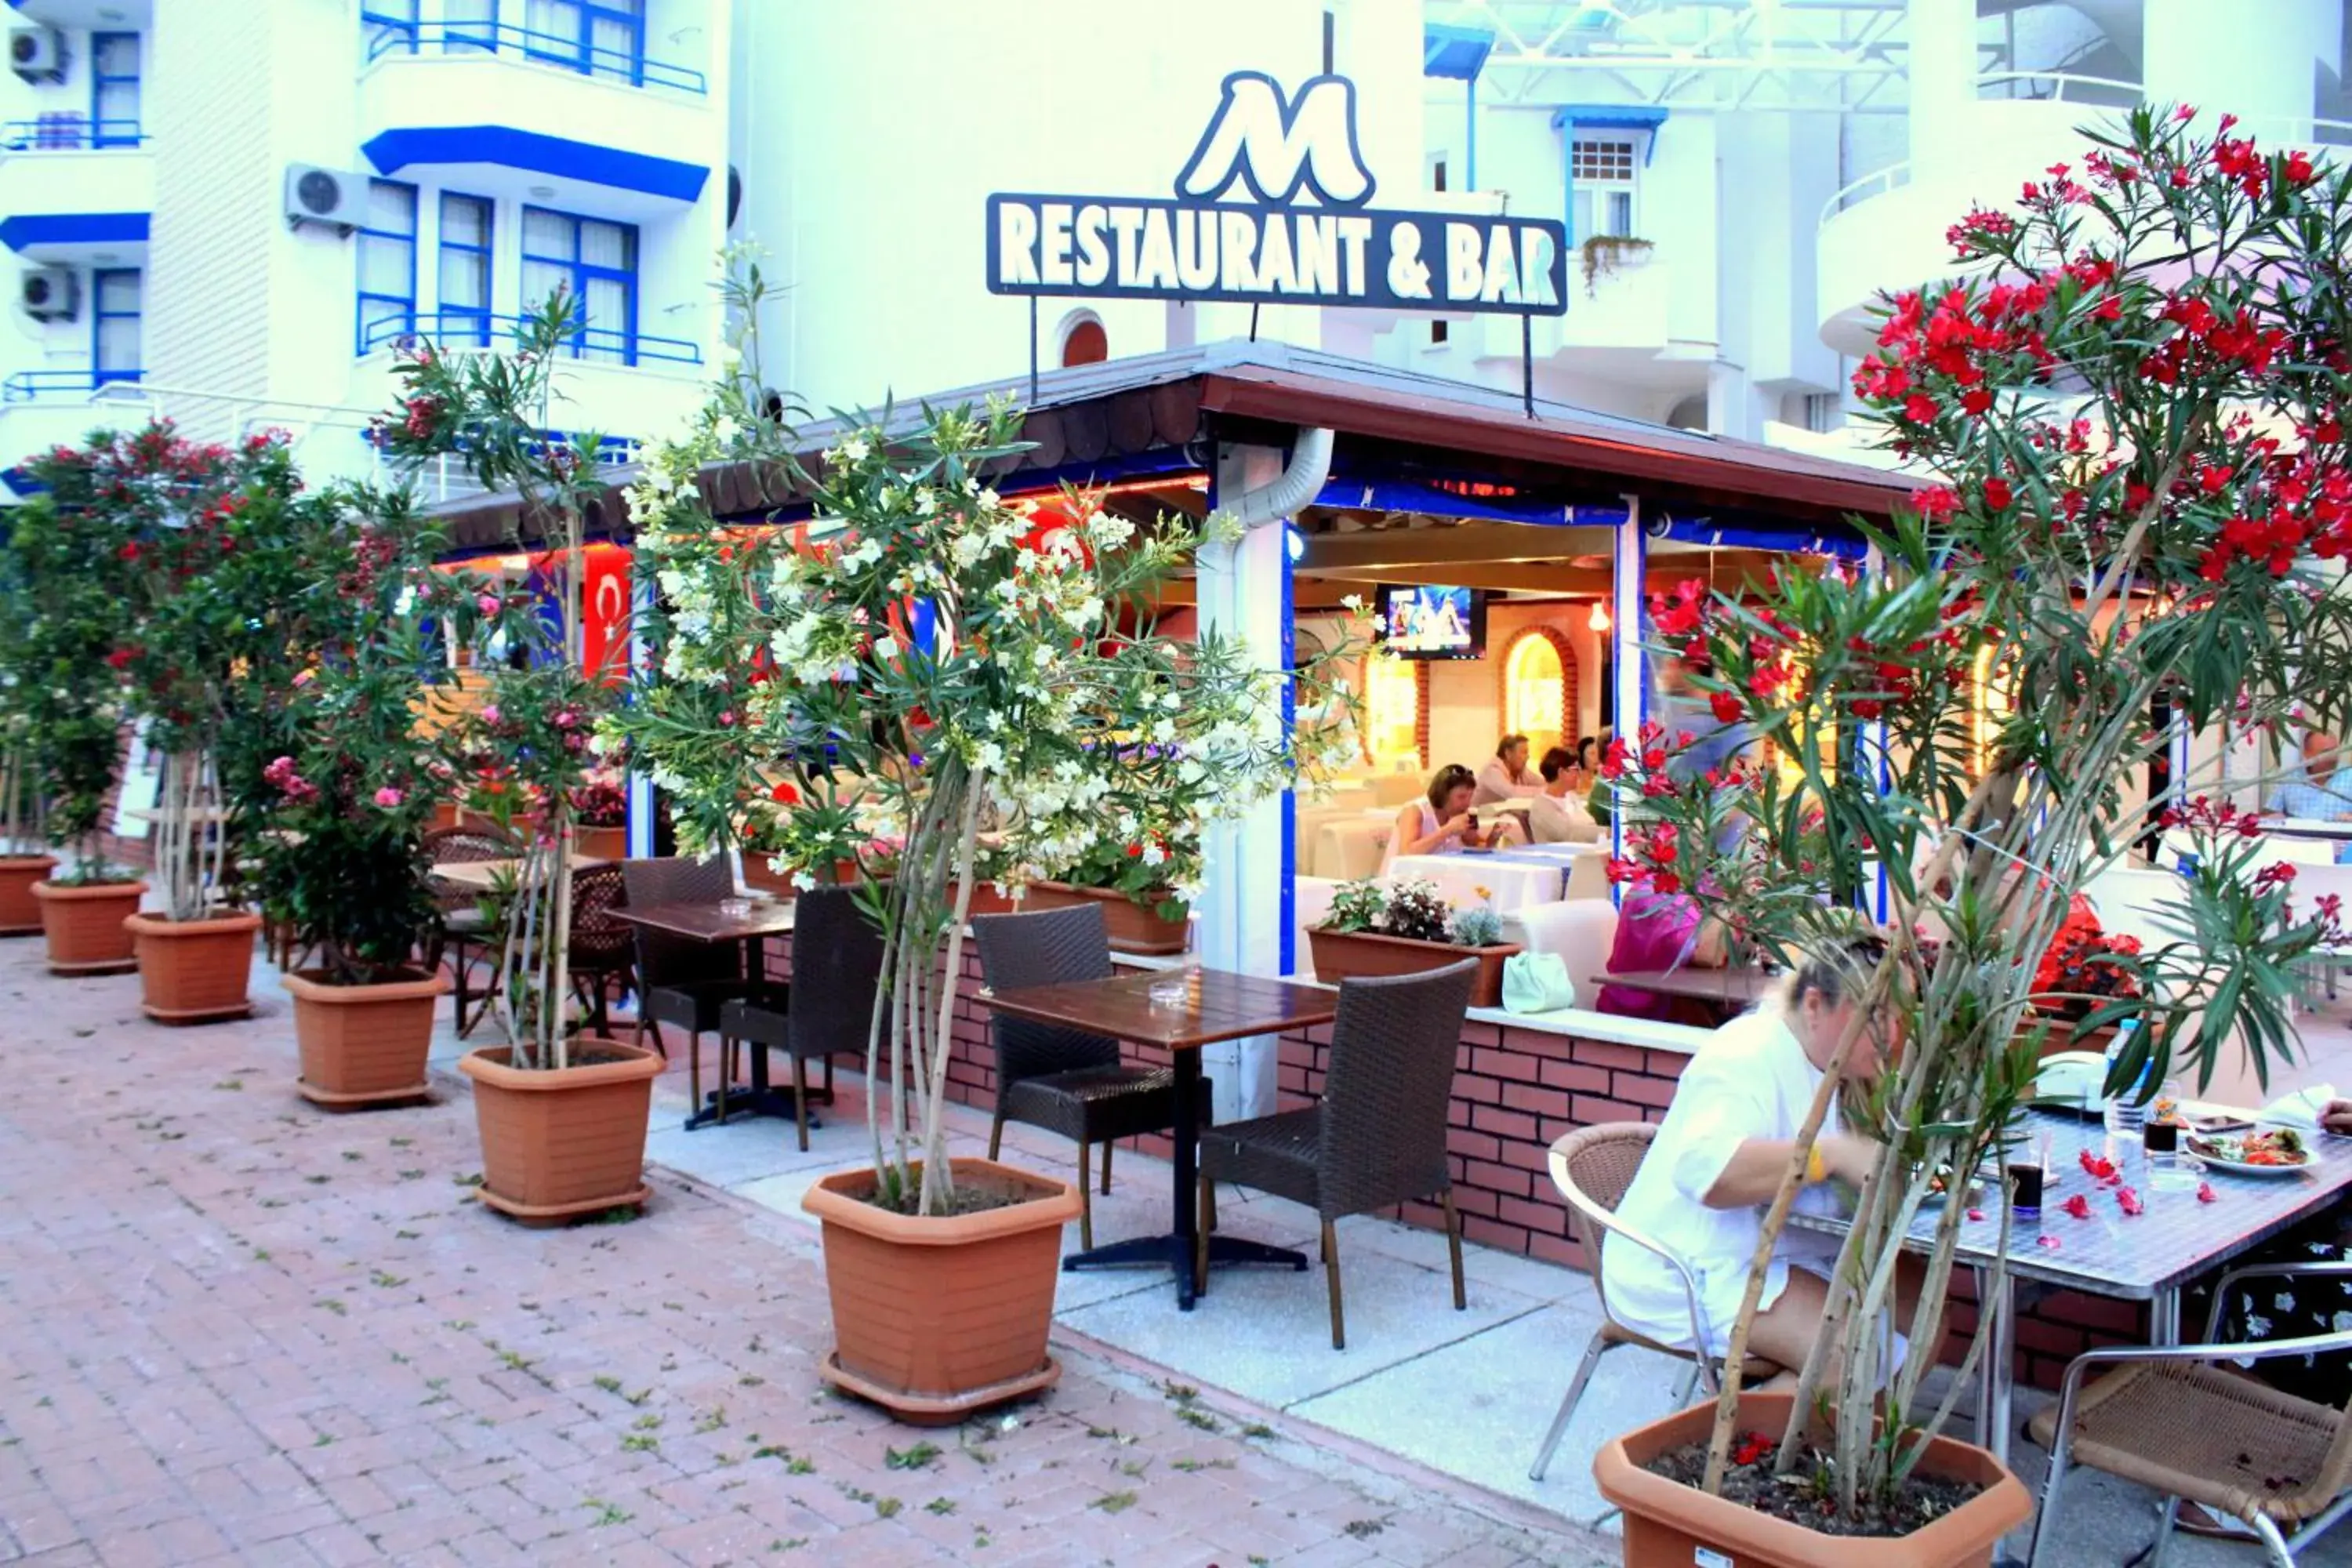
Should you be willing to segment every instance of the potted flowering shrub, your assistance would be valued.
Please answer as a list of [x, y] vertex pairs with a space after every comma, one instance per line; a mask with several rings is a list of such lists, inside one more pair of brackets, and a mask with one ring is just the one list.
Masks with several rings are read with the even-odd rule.
[[576, 846], [580, 855], [604, 860], [615, 860], [626, 858], [628, 804], [624, 780], [608, 769], [597, 769], [571, 791], [572, 811], [576, 824]]
[[[1213, 808], [1235, 811], [1286, 784], [1295, 762], [1281, 728], [1282, 672], [1254, 668], [1231, 642], [1212, 634], [1187, 647], [1113, 625], [1111, 607], [1143, 595], [1202, 539], [1181, 518], [1148, 532], [1091, 507], [1074, 528], [1044, 541], [984, 481], [990, 465], [1016, 453], [1019, 416], [1007, 406], [930, 413], [889, 430], [850, 420], [814, 473], [798, 464], [788, 434], [760, 409], [755, 338], [686, 443], [656, 445], [630, 500], [641, 554], [665, 592], [652, 626], [656, 689], [606, 721], [674, 793], [673, 816], [688, 853], [724, 846], [746, 797], [742, 773], [856, 778], [878, 820], [903, 826], [892, 879], [857, 882], [856, 897], [884, 944], [866, 1057], [871, 1163], [821, 1179], [805, 1201], [822, 1221], [836, 1342], [823, 1375], [911, 1419], [937, 1421], [1045, 1385], [1058, 1372], [1046, 1352], [1062, 1226], [1078, 1211], [1068, 1184], [946, 1152], [948, 1074], [967, 919], [986, 863], [982, 823], [1008, 876], [1067, 863], [1097, 836], [1100, 802], [1120, 787], [1120, 742], [1167, 721], [1162, 743], [1220, 784]], [[816, 521], [764, 548], [751, 572], [702, 506], [696, 474], [721, 456], [772, 462], [814, 500]], [[747, 322], [760, 286], [755, 271], [730, 286]], [[773, 656], [762, 679], [730, 688], [761, 649]], [[1298, 742], [1308, 758], [1333, 748], [1312, 731]]]
[[1202, 869], [1202, 848], [1196, 826], [1201, 805], [1181, 791], [1160, 796], [1147, 789], [1106, 809], [1116, 810], [1100, 834], [1053, 879], [1033, 882], [1025, 891], [1025, 908], [1049, 908], [1082, 900], [1101, 905], [1113, 950], [1143, 954], [1171, 954], [1183, 952], [1189, 939], [1189, 904], [1175, 889], [1198, 884]]
[[[1725, 1395], [1607, 1444], [1595, 1465], [1603, 1493], [1626, 1510], [1627, 1561], [1702, 1545], [1763, 1563], [1864, 1562], [1885, 1542], [1836, 1543], [1831, 1534], [1902, 1535], [1906, 1562], [1974, 1563], [2031, 1509], [2025, 1491], [1985, 1453], [1940, 1434], [1993, 1323], [1979, 1321], [1951, 1393], [1924, 1413], [1916, 1400], [1935, 1353], [1885, 1363], [1896, 1259], [1939, 1172], [1997, 1167], [2037, 1067], [2036, 1008], [2080, 1005], [2083, 1026], [2137, 1020], [2105, 1088], [2145, 1098], [2177, 1058], [2210, 1071], [2242, 1041], [2258, 1072], [2292, 1044], [2294, 969], [2334, 923], [2290, 902], [2291, 881], [2256, 877], [2236, 822], [2182, 820], [2199, 852], [2164, 917], [2180, 937], [2137, 953], [2121, 944], [2044, 964], [2086, 881], [2177, 806], [2125, 787], [2171, 740], [2147, 718], [2158, 695], [2193, 731], [2222, 718], [2263, 726], [2302, 708], [2341, 718], [2352, 642], [2352, 591], [2319, 562], [2352, 553], [2352, 488], [2342, 402], [2352, 342], [2345, 299], [2299, 280], [2333, 271], [2352, 183], [2180, 112], [2143, 110], [2006, 212], [1972, 211], [1951, 230], [1966, 278], [1896, 297], [1855, 384], [1890, 443], [1937, 479], [1883, 531], [1867, 568], [1783, 574], [1744, 594], [1675, 593], [1652, 604], [1652, 631], [1673, 654], [1708, 659], [1715, 714], [1773, 743], [1795, 775], [1777, 798], [1749, 785], [1738, 852], [1765, 855], [1801, 892], [1754, 912], [1752, 939], [1787, 959], [1829, 952], [1844, 930], [1831, 888], [1887, 885], [1885, 957], [1864, 978], [1846, 1050], [1876, 1010], [1901, 1051], [1843, 1116], [1882, 1144], [1831, 1279], [1822, 1326], [1789, 1396]], [[1719, 903], [1726, 837], [1708, 830], [1715, 785], [1675, 773], [1676, 737], [1650, 735], [1608, 758], [1617, 808], [1640, 824], [1621, 878]], [[2010, 1206], [1979, 1219], [1953, 1202], [1932, 1226], [1916, 1312], [1894, 1323], [1914, 1348], [1943, 1345], [1946, 1288], [1964, 1229], [1999, 1262], [2011, 1250]], [[1741, 1363], [1772, 1255], [1839, 1078], [1824, 1073], [1769, 1208], [1725, 1361]], [[2017, 693], [2010, 712], [1987, 721], [1979, 705], [1986, 679]], [[1799, 842], [1814, 811], [1828, 832]]]
[[1488, 907], [1457, 910], [1426, 879], [1401, 878], [1384, 886], [1375, 878], [1349, 882], [1337, 889], [1325, 921], [1307, 931], [1317, 980], [1328, 984], [1349, 977], [1378, 977], [1423, 972], [1475, 956], [1480, 962], [1471, 994], [1472, 1005], [1495, 1006], [1500, 1001], [1504, 963], [1522, 947], [1502, 941], [1500, 916]]
[[436, 921], [424, 841], [439, 789], [453, 773], [446, 736], [417, 721], [434, 687], [453, 679], [443, 646], [477, 646], [489, 630], [528, 638], [539, 625], [535, 604], [490, 578], [431, 569], [437, 534], [411, 514], [407, 497], [353, 493], [348, 563], [331, 586], [346, 616], [317, 667], [296, 679], [281, 707], [289, 747], [260, 770], [277, 801], [255, 846], [262, 907], [291, 928], [293, 950], [314, 961], [285, 976], [302, 1065], [297, 1090], [308, 1100], [336, 1111], [411, 1101], [424, 1097], [436, 1006], [449, 982], [416, 961]]
[[133, 871], [106, 859], [102, 829], [122, 752], [121, 611], [107, 583], [121, 541], [102, 486], [113, 484], [110, 437], [81, 447], [58, 447], [27, 464], [42, 489], [12, 513], [5, 561], [22, 596], [5, 652], [11, 740], [16, 742], [17, 811], [31, 811], [50, 846], [68, 854], [62, 872], [49, 857], [24, 857], [33, 868], [48, 859], [51, 869], [29, 887], [52, 970], [65, 974], [112, 973], [131, 968], [135, 956], [124, 920], [137, 909], [148, 885]]
[[578, 327], [579, 301], [561, 290], [519, 325], [513, 352], [444, 356], [429, 342], [402, 345], [396, 359], [399, 405], [378, 421], [373, 437], [393, 459], [405, 465], [454, 458], [486, 489], [519, 497], [517, 547], [541, 552], [540, 569], [559, 610], [553, 647], [488, 673], [481, 700], [456, 718], [449, 735], [472, 785], [465, 805], [517, 837], [522, 847], [511, 893], [500, 899], [504, 935], [492, 1005], [507, 1043], [470, 1051], [458, 1065], [472, 1083], [484, 1162], [482, 1202], [527, 1224], [551, 1225], [644, 1202], [644, 1147], [658, 1054], [613, 1039], [574, 1035], [571, 938], [576, 822], [573, 801], [590, 769], [590, 736], [610, 694], [599, 673], [585, 669], [583, 595], [587, 563], [583, 506], [604, 485], [595, 469], [602, 435], [551, 433], [556, 372]]

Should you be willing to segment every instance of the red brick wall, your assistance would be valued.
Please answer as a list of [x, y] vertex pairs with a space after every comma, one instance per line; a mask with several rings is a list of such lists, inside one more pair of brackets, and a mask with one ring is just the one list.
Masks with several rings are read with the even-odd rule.
[[[1581, 1253], [1570, 1237], [1567, 1206], [1549, 1176], [1549, 1148], [1559, 1136], [1595, 1122], [1662, 1119], [1686, 1059], [1683, 1054], [1474, 1020], [1464, 1026], [1449, 1115], [1448, 1143], [1465, 1236], [1475, 1242], [1570, 1267], [1583, 1268]], [[2028, 1307], [2016, 1327], [2020, 1383], [2055, 1388], [2072, 1355], [2095, 1343], [2147, 1342], [2146, 1310], [2130, 1303], [2061, 1291]], [[982, 983], [976, 950], [967, 944], [951, 1031], [949, 1095], [960, 1103], [992, 1110], [996, 1085], [986, 1009], [973, 998]], [[1319, 1096], [1328, 1067], [1330, 1029], [1326, 1026], [1281, 1037], [1277, 1069], [1279, 1110], [1298, 1109]], [[1946, 1358], [1957, 1361], [1976, 1321], [1971, 1279], [1963, 1272], [1957, 1279]], [[1433, 1203], [1404, 1205], [1392, 1217], [1433, 1229], [1443, 1226], [1443, 1210]], [[771, 969], [777, 979], [789, 977], [789, 940], [771, 944]], [[1129, 1141], [1145, 1152], [1166, 1158], [1168, 1139]], [[1166, 1064], [1166, 1055], [1129, 1047], [1129, 1059]]]

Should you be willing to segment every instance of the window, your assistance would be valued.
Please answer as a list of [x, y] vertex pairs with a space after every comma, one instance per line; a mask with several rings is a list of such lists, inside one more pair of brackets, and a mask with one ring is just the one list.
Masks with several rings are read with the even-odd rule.
[[441, 340], [487, 347], [490, 342], [492, 203], [485, 198], [446, 193], [441, 196], [437, 266], [437, 298]]
[[1432, 166], [1432, 188], [1434, 193], [1445, 193], [1448, 187], [1448, 163], [1443, 158], [1434, 161]]
[[140, 67], [140, 34], [122, 32], [96, 32], [91, 35], [91, 96], [92, 143], [93, 147], [132, 146], [140, 142], [141, 84]]
[[1580, 137], [1570, 142], [1572, 200], [1570, 241], [1575, 244], [1595, 237], [1634, 237], [1636, 166], [1633, 142], [1622, 138], [1590, 139]]
[[1420, 685], [1423, 667], [1376, 651], [1366, 656], [1363, 662], [1365, 720], [1362, 739], [1368, 762], [1377, 768], [1387, 768], [1399, 760], [1410, 758], [1418, 766], [1420, 760], [1418, 733], [1422, 716]]
[[1569, 731], [1567, 702], [1568, 671], [1559, 645], [1542, 628], [1523, 631], [1511, 646], [1504, 662], [1504, 709], [1506, 731], [1528, 736], [1531, 755], [1539, 758], [1548, 748], [1562, 743]]
[[1064, 336], [1061, 352], [1061, 363], [1065, 367], [1101, 363], [1108, 359], [1107, 331], [1099, 320], [1087, 315], [1074, 322]]
[[1835, 393], [1808, 394], [1804, 395], [1805, 428], [1815, 433], [1832, 433], [1843, 427], [1845, 417], [1841, 395]]
[[497, 0], [444, 0], [442, 44], [444, 53], [493, 52], [497, 46]]
[[359, 235], [357, 337], [359, 353], [367, 353], [415, 331], [416, 231], [417, 195], [415, 185], [375, 178], [370, 182], [367, 210]]
[[418, 0], [363, 0], [361, 15], [362, 25], [368, 28], [369, 57], [371, 60], [389, 50], [399, 47], [413, 54], [417, 48], [419, 31]]
[[644, 0], [529, 0], [525, 15], [526, 47], [533, 57], [568, 66], [584, 73], [620, 76], [640, 86], [644, 79]]
[[559, 289], [570, 299], [574, 330], [568, 342], [572, 357], [636, 363], [636, 227], [527, 206], [523, 209], [521, 293], [526, 311], [536, 311]]
[[139, 269], [100, 269], [93, 272], [92, 384], [95, 387], [120, 381], [138, 381], [142, 373], [142, 275]]

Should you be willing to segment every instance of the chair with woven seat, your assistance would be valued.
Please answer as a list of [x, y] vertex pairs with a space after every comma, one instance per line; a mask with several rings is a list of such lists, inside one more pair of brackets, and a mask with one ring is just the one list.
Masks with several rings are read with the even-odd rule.
[[833, 1057], [845, 1054], [862, 1058], [867, 1047], [876, 997], [881, 984], [884, 948], [881, 931], [858, 906], [855, 890], [843, 887], [818, 887], [802, 890], [795, 899], [791, 980], [785, 984], [763, 984], [754, 995], [728, 1000], [720, 1007], [719, 1028], [722, 1045], [722, 1069], [718, 1091], [717, 1120], [724, 1122], [730, 1071], [725, 1065], [738, 1044], [764, 1052], [782, 1051], [791, 1058], [799, 1149], [808, 1150], [806, 1061], [814, 1057], [825, 1064], [825, 1092], [830, 1095]]
[[[442, 884], [433, 893], [438, 917], [427, 969], [437, 970], [446, 954], [451, 968], [457, 1037], [465, 1038], [488, 1011], [494, 997], [491, 988], [484, 988], [470, 1021], [467, 1016], [469, 994], [467, 979], [475, 963], [492, 962], [491, 949], [504, 933], [492, 926], [482, 908], [480, 892]], [[424, 857], [429, 864], [481, 862], [512, 858], [518, 851], [511, 839], [492, 826], [451, 826], [431, 830], [423, 837]]]
[[[991, 1021], [998, 1089], [988, 1157], [997, 1159], [1007, 1121], [1034, 1126], [1071, 1138], [1077, 1143], [1081, 1249], [1092, 1249], [1090, 1149], [1102, 1142], [1101, 1193], [1110, 1194], [1115, 1140], [1168, 1131], [1175, 1123], [1173, 1069], [1124, 1064], [1118, 1040], [998, 1014]], [[984, 982], [993, 991], [1106, 979], [1112, 974], [1107, 930], [1100, 906], [1090, 904], [1027, 913], [979, 916], [970, 921], [980, 952]], [[1210, 1079], [1202, 1079], [1197, 1100], [1204, 1124], [1214, 1095]]]
[[[2253, 1265], [2223, 1274], [2214, 1291], [2202, 1343], [2179, 1346], [2110, 1346], [2084, 1352], [2069, 1363], [2056, 1406], [2046, 1407], [2029, 1423], [2028, 1434], [2052, 1453], [2029, 1562], [2050, 1564], [2063, 1479], [2071, 1465], [2083, 1464], [2149, 1488], [2168, 1499], [2147, 1562], [2159, 1568], [2183, 1500], [2244, 1521], [2265, 1547], [2272, 1563], [2288, 1568], [2300, 1550], [2352, 1508], [2352, 1421], [2347, 1412], [2297, 1397], [2236, 1373], [2224, 1363], [2338, 1354], [2352, 1351], [2352, 1331], [2266, 1342], [2215, 1342], [2227, 1302], [2237, 1287], [2251, 1279], [2352, 1278], [2352, 1262]], [[2086, 1385], [2086, 1374], [2100, 1366], [2117, 1369]]]
[[1392, 977], [1345, 980], [1339, 985], [1323, 1097], [1310, 1107], [1202, 1131], [1198, 1176], [1202, 1215], [1194, 1265], [1196, 1294], [1207, 1289], [1208, 1223], [1215, 1181], [1263, 1189], [1315, 1209], [1319, 1215], [1333, 1349], [1345, 1349], [1344, 1315], [1336, 1221], [1434, 1195], [1444, 1204], [1455, 1310], [1466, 1310], [1460, 1225], [1446, 1144], [1448, 1109], [1461, 1033], [1478, 963], [1467, 959], [1438, 969]]
[[[1718, 1360], [1703, 1351], [1709, 1336], [1690, 1268], [1666, 1247], [1622, 1223], [1615, 1215], [1653, 1142], [1658, 1127], [1647, 1122], [1598, 1123], [1562, 1136], [1550, 1146], [1549, 1165], [1552, 1179], [1569, 1205], [1571, 1238], [1577, 1243], [1603, 1315], [1561, 1402], [1529, 1472], [1530, 1480], [1541, 1480], [1602, 1354], [1620, 1346], [1634, 1345], [1685, 1361], [1690, 1365], [1674, 1398], [1677, 1407], [1685, 1403], [1696, 1382], [1712, 1397], [1719, 1389]], [[1601, 1265], [1603, 1237], [1612, 1233], [1666, 1260], [1683, 1284], [1692, 1322], [1691, 1347], [1673, 1346], [1620, 1324], [1610, 1311]], [[1771, 1376], [1780, 1370], [1776, 1363], [1751, 1356], [1742, 1366], [1743, 1381]]]
[[621, 865], [607, 864], [573, 870], [572, 877], [568, 962], [572, 983], [589, 1010], [584, 1026], [596, 1036], [610, 1034], [609, 997], [616, 983], [625, 990], [637, 989], [634, 980], [635, 951], [634, 929], [611, 912], [626, 902], [626, 890]]
[[[633, 930], [640, 1005], [635, 1037], [640, 1043], [648, 1030], [665, 1060], [668, 1054], [659, 1026], [666, 1023], [688, 1032], [691, 1104], [700, 1108], [699, 1050], [701, 1034], [719, 1028], [721, 1009], [727, 1001], [771, 998], [781, 1007], [784, 990], [746, 972], [744, 945], [703, 942], [636, 925]], [[674, 857], [627, 860], [621, 865], [628, 905], [642, 908], [667, 904], [716, 905], [734, 893], [734, 882], [730, 862], [719, 857], [701, 861]]]

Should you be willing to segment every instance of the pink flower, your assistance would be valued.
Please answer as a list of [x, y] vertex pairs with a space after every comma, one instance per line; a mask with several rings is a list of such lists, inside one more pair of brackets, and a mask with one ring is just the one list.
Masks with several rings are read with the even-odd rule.
[[2200, 1183], [2197, 1190], [2197, 1197], [2200, 1202], [2209, 1204], [2218, 1201], [2218, 1196], [2210, 1183]]
[[2054, 1250], [2060, 1249], [2062, 1244], [2057, 1237], [2047, 1235], [2041, 1235], [2036, 1237], [2038, 1245], [2048, 1249]]
[[493, 725], [499, 723], [501, 720], [500, 710], [496, 704], [486, 704], [479, 711], [479, 716], [484, 722]]
[[486, 616], [490, 616], [498, 614], [501, 606], [500, 598], [488, 594], [483, 594], [478, 596], [478, 608], [480, 614]]
[[402, 791], [394, 787], [385, 786], [376, 791], [373, 798], [375, 805], [387, 809], [397, 807], [402, 804], [404, 797]]

